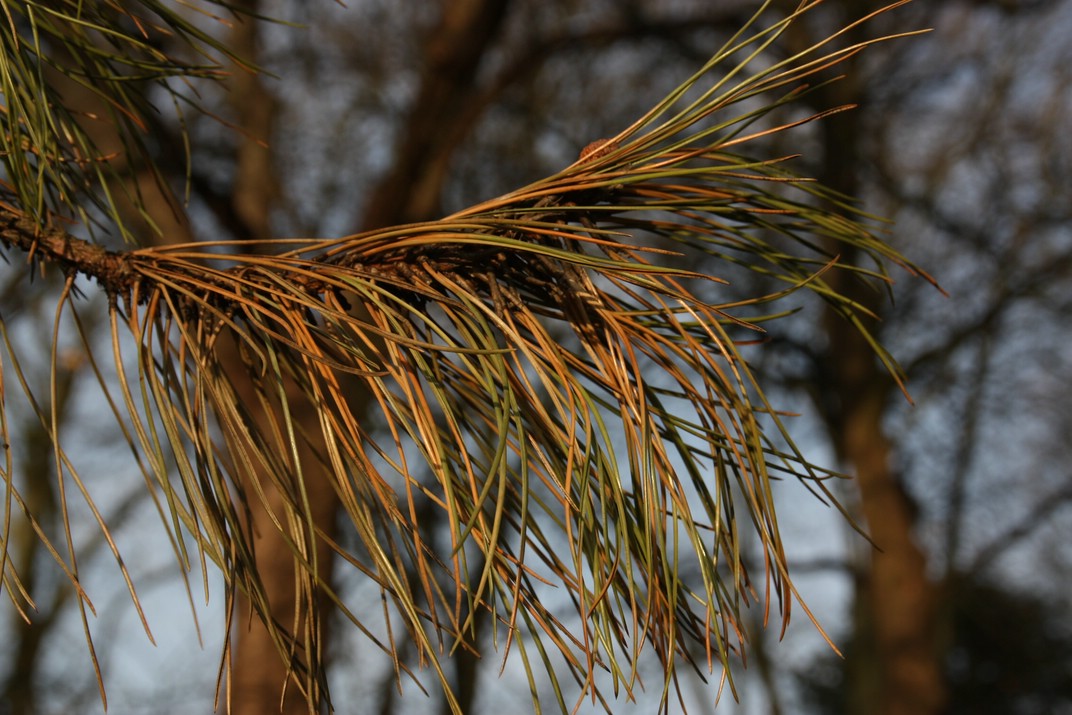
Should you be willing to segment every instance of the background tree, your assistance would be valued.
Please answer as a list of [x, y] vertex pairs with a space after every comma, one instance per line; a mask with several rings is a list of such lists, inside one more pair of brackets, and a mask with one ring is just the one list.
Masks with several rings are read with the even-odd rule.
[[[1052, 590], [1067, 574], [1065, 550], [1052, 539], [1067, 527], [1068, 486], [1060, 435], [1068, 424], [1049, 400], [1063, 401], [1070, 365], [1030, 334], [1063, 334], [1066, 278], [1072, 252], [1066, 211], [1052, 173], [1041, 167], [1067, 164], [1068, 152], [1055, 117], [1067, 113], [1069, 95], [1063, 67], [1069, 58], [1061, 34], [1072, 17], [1063, 3], [914, 4], [909, 12], [923, 13], [936, 29], [911, 52], [894, 52], [857, 73], [866, 96], [855, 147], [857, 181], [884, 214], [897, 218], [899, 245], [934, 269], [961, 309], [907, 287], [877, 333], [901, 347], [899, 356], [921, 405], [907, 412], [887, 397], [884, 409], [885, 430], [900, 442], [893, 461], [904, 511], [920, 545], [929, 553], [930, 606], [934, 625], [929, 647], [937, 654], [951, 712], [972, 710], [970, 690], [987, 693], [996, 712], [1051, 711], [1068, 706], [1066, 685], [1046, 669], [1015, 687], [971, 680], [995, 668], [993, 647], [979, 647], [984, 639], [1008, 638], [999, 650], [1022, 653], [1017, 637], [1038, 627], [1034, 617], [1010, 628], [1019, 615], [1049, 613], [1051, 638], [1036, 640], [1038, 654], [1066, 669], [1061, 622], [1069, 604]], [[867, 672], [886, 659], [876, 650], [872, 626], [875, 610], [859, 603], [860, 619], [850, 637], [856, 655], [846, 660], [845, 684], [867, 703]], [[858, 593], [880, 593], [871, 554], [858, 554], [854, 571], [866, 581]], [[1045, 398], [1024, 385], [1041, 373], [1055, 390]], [[866, 705], [841, 702], [825, 712], [867, 712]], [[989, 624], [979, 618], [981, 597], [995, 605]], [[804, 681], [831, 683], [812, 670], [803, 671]], [[1025, 446], [1038, 440], [1053, 445], [1039, 451]], [[1006, 662], [999, 670], [1011, 676], [1017, 670]], [[1040, 609], [1031, 593], [1044, 593]], [[803, 385], [813, 378], [797, 372]]]

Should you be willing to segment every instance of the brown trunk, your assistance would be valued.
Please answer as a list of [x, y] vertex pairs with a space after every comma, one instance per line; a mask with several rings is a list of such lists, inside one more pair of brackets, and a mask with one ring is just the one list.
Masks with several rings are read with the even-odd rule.
[[[505, 15], [507, 0], [466, 0], [444, 4], [441, 22], [429, 37], [425, 75], [408, 122], [401, 133], [394, 166], [374, 192], [364, 224], [368, 227], [432, 218], [438, 212], [441, 189], [452, 152], [461, 137], [452, 128], [464, 112], [466, 99], [470, 96], [477, 67]], [[280, 692], [288, 673], [270, 633], [253, 614], [250, 602], [243, 597], [240, 601], [231, 679], [231, 712], [235, 715], [306, 713], [309, 705], [292, 680], [283, 699]], [[258, 569], [275, 621], [292, 633], [300, 633], [311, 615], [304, 610], [316, 606], [316, 597], [296, 591], [295, 560], [269, 514], [281, 515], [284, 498], [268, 479], [254, 475], [266, 494], [267, 510], [253, 502], [250, 517]], [[240, 151], [233, 207], [252, 237], [267, 237], [268, 208], [276, 192], [268, 151], [255, 141], [246, 141]], [[238, 73], [231, 92], [244, 134], [256, 140], [270, 138], [273, 105], [256, 76]], [[338, 504], [329, 480], [324, 478], [315, 457], [321, 446], [312, 443], [302, 458], [313, 522], [332, 533]], [[255, 36], [251, 26], [237, 26], [235, 49], [255, 59]], [[472, 676], [462, 662], [459, 666], [459, 693], [464, 708], [472, 698]], [[297, 398], [303, 413], [294, 414], [296, 419], [308, 423], [307, 434], [317, 434], [314, 409]], [[322, 541], [315, 542], [322, 577], [329, 573], [332, 554]], [[299, 543], [313, 543], [311, 534], [291, 535]], [[251, 393], [245, 404], [257, 404]]]
[[[890, 462], [894, 446], [882, 427], [882, 417], [891, 399], [901, 399], [895, 384], [858, 330], [832, 311], [824, 322], [828, 346], [821, 359], [823, 375], [819, 381], [819, 402], [840, 459], [856, 476], [863, 522], [874, 544], [869, 569], [857, 578], [856, 629], [853, 656], [847, 664], [849, 712], [861, 715], [936, 715], [944, 711], [947, 695], [935, 632], [937, 588], [927, 577], [925, 556], [914, 540], [915, 508]], [[860, 192], [855, 170], [860, 143], [859, 113], [837, 113], [823, 122], [825, 158], [820, 178], [826, 185], [853, 196]], [[845, 272], [834, 277], [835, 287], [880, 316], [885, 306], [885, 295]], [[824, 106], [858, 103], [863, 99], [859, 86], [850, 79], [858, 74], [850, 70], [848, 78], [829, 86], [821, 95]], [[847, 264], [855, 261], [841, 245], [833, 249]], [[869, 322], [868, 329], [877, 329], [877, 324]]]
[[[249, 530], [259, 575], [274, 623], [299, 640], [307, 627], [319, 631], [321, 652], [297, 652], [289, 662], [247, 598], [239, 593], [229, 685], [229, 712], [234, 715], [297, 714], [312, 712], [319, 696], [301, 692], [319, 685], [305, 680], [301, 671], [314, 664], [320, 665], [326, 641], [320, 593], [308, 593], [300, 587], [299, 570], [302, 566], [276, 524], [283, 524], [292, 543], [308, 550], [305, 557], [315, 562], [320, 580], [330, 584], [334, 552], [302, 524], [288, 520], [284, 495], [267, 473], [243, 474], [244, 479], [258, 481], [256, 487], [247, 481], [246, 492], [249, 509]], [[271, 210], [279, 193], [270, 144], [277, 105], [258, 75], [236, 67], [228, 95], [243, 139], [237, 151], [231, 210], [242, 227], [243, 238], [265, 240], [273, 237], [270, 226]], [[293, 494], [304, 492], [312, 522], [334, 539], [338, 499], [320, 457], [324, 454], [317, 411], [292, 383], [286, 386], [291, 418], [309, 442], [298, 442], [300, 470], [294, 464], [287, 477]], [[258, 23], [245, 17], [235, 24], [232, 46], [240, 57], [258, 61]], [[227, 364], [243, 404], [253, 411], [260, 403], [237, 351], [229, 352]], [[273, 414], [255, 413], [250, 416], [262, 434], [271, 434], [272, 419], [279, 424], [283, 409], [273, 409]], [[260, 9], [257, 0], [246, 0], [241, 8], [252, 15]], [[285, 455], [287, 445], [279, 444], [276, 451]], [[263, 501], [254, 495], [260, 490], [264, 495]], [[287, 679], [290, 665], [297, 669]]]
[[[205, 201], [228, 204], [223, 210], [236, 237], [257, 240], [270, 239], [270, 209], [278, 193], [268, 142], [275, 113], [274, 99], [265, 89], [257, 75], [242, 68], [235, 68], [229, 93], [241, 139], [236, 149], [235, 180], [230, 195], [207, 196]], [[296, 681], [287, 685], [288, 665], [268, 630], [253, 613], [248, 599], [238, 596], [227, 700], [220, 705], [235, 715], [296, 714], [311, 710]], [[255, 495], [255, 490], [247, 483], [250, 534], [255, 550], [258, 569], [274, 621], [287, 632], [300, 634], [310, 618], [319, 619], [315, 608], [318, 595], [299, 592], [295, 575], [296, 559], [269, 515], [273, 514], [285, 524], [282, 496], [266, 475], [246, 475], [245, 479], [258, 479], [265, 495], [266, 507]], [[112, 192], [118, 197], [140, 195], [144, 213], [124, 205], [128, 226], [144, 245], [186, 243], [195, 240], [185, 209], [165, 184], [151, 171], [131, 162], [132, 187]], [[306, 493], [314, 524], [333, 536], [338, 500], [317, 458], [315, 445], [304, 445], [301, 456]], [[88, 117], [109, 115], [99, 107], [100, 99], [78, 84], [57, 76], [54, 81], [68, 105]], [[105, 121], [88, 119], [85, 125], [102, 153], [124, 157], [116, 127]], [[224, 361], [245, 407], [259, 404], [243, 363], [234, 349]], [[330, 582], [332, 559], [331, 550], [297, 525], [291, 539], [314, 549], [320, 578]], [[256, 59], [256, 23], [248, 19], [236, 21], [232, 45], [239, 57]], [[293, 419], [312, 436], [320, 432], [315, 409], [297, 397], [291, 406]], [[253, 414], [252, 419], [261, 430], [267, 430], [267, 414]], [[162, 165], [182, 168], [174, 156], [162, 156]], [[299, 669], [309, 664], [307, 653], [294, 658]], [[255, 14], [257, 0], [249, 0], [242, 9]], [[160, 138], [165, 152], [169, 143], [163, 134]]]
[[[937, 586], [927, 577], [925, 556], [913, 537], [917, 511], [891, 464], [893, 444], [884, 431], [881, 420], [889, 401], [901, 397], [864, 339], [840, 317], [832, 316], [827, 325], [829, 348], [825, 357], [826, 379], [821, 382], [828, 424], [840, 459], [852, 470], [859, 488], [859, 502], [863, 523], [874, 545], [869, 566], [856, 579], [856, 629], [853, 656], [847, 664], [850, 713], [861, 715], [936, 715], [944, 711], [946, 693], [936, 632]], [[877, 308], [875, 296], [861, 292], [855, 297], [868, 307]]]
[[453, 0], [442, 4], [441, 19], [428, 38], [425, 51], [425, 67], [419, 92], [410, 111], [408, 122], [400, 133], [392, 168], [372, 193], [363, 226], [368, 229], [435, 218], [440, 210], [440, 196], [451, 156], [469, 125], [461, 120], [472, 97], [478, 65], [496, 36], [510, 0]]
[[862, 715], [926, 715], [944, 712], [946, 695], [936, 636], [936, 587], [926, 576], [926, 559], [912, 537], [915, 519], [915, 508], [890, 466], [891, 444], [880, 426], [889, 391], [876, 389], [854, 401], [847, 410], [840, 445], [846, 462], [853, 465], [860, 492], [860, 506], [869, 535], [875, 544], [869, 571], [860, 575], [857, 582], [857, 625], [855, 657], [848, 665], [850, 712]]
[[[425, 65], [420, 88], [399, 135], [392, 166], [372, 192], [362, 228], [369, 229], [390, 225], [434, 219], [440, 214], [440, 199], [453, 153], [472, 126], [468, 107], [477, 91], [476, 76], [480, 63], [496, 38], [509, 5], [509, 0], [453, 0], [443, 2], [439, 22], [429, 35], [425, 45]], [[476, 697], [475, 685], [479, 659], [469, 649], [457, 649], [450, 659], [454, 670], [453, 692], [463, 713], [470, 710]], [[385, 697], [380, 712], [389, 712], [394, 706], [393, 686], [385, 684]], [[421, 527], [426, 533], [436, 531], [437, 510]], [[451, 706], [443, 699], [439, 711], [449, 714]], [[478, 623], [477, 632], [484, 630]]]
[[[26, 620], [14, 609], [7, 614], [5, 651], [6, 656], [0, 676], [0, 700], [7, 715], [32, 715], [43, 710], [40, 696], [42, 690], [37, 678], [41, 662], [47, 659], [47, 640], [53, 633], [65, 608], [70, 607], [74, 590], [64, 582], [58, 583], [50, 597], [42, 598], [41, 584], [55, 577], [54, 564], [29, 520], [12, 519], [6, 545], [10, 560], [5, 566], [17, 573], [25, 592], [37, 600], [32, 606], [19, 596], [8, 594], [21, 610], [34, 615]], [[17, 472], [24, 482], [21, 492], [28, 512], [35, 516], [36, 524], [54, 534], [60, 518], [51, 432], [35, 417], [31, 417], [13, 434], [19, 434], [26, 455], [17, 462]], [[59, 367], [55, 404], [43, 406], [52, 410], [65, 422], [73, 415], [68, 408], [75, 373]]]
[[[259, 481], [265, 501], [256, 498], [252, 484], [245, 487], [249, 503], [250, 537], [255, 554], [257, 570], [275, 624], [300, 641], [307, 627], [318, 631], [321, 645], [320, 652], [304, 653], [300, 647], [291, 659], [280, 652], [280, 647], [254, 610], [250, 600], [239, 594], [234, 633], [234, 652], [231, 664], [228, 707], [231, 715], [301, 714], [315, 711], [302, 689], [318, 689], [319, 683], [306, 681], [302, 671], [314, 663], [321, 668], [326, 635], [322, 620], [329, 615], [321, 607], [321, 592], [309, 593], [301, 588], [298, 569], [303, 568], [290, 545], [283, 538], [273, 517], [288, 530], [288, 537], [315, 560], [319, 578], [328, 583], [332, 575], [333, 552], [324, 541], [306, 530], [304, 524], [288, 520], [284, 494], [265, 473], [246, 476]], [[301, 447], [301, 487], [297, 487], [298, 473], [295, 469], [289, 476], [296, 489], [303, 489], [309, 507], [312, 524], [332, 534], [339, 502], [329, 479], [317, 459], [317, 443]], [[298, 397], [291, 405], [295, 421], [315, 426], [316, 410]], [[249, 383], [237, 382], [248, 404], [257, 404]], [[264, 414], [255, 419], [258, 427], [265, 430], [269, 417]], [[288, 677], [288, 659], [297, 669]], [[310, 699], [315, 703], [320, 696], [315, 694]]]

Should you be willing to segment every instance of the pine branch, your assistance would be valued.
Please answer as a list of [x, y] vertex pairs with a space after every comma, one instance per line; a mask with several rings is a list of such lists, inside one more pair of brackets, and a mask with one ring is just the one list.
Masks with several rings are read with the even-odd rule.
[[27, 260], [37, 260], [57, 267], [66, 274], [78, 274], [95, 279], [105, 292], [111, 296], [129, 293], [135, 274], [130, 264], [130, 253], [108, 250], [97, 244], [74, 236], [50, 224], [43, 229], [32, 219], [4, 207], [0, 211], [0, 243], [9, 248], [17, 248], [27, 255]]
[[[322, 471], [339, 497], [361, 549], [331, 544], [341, 557], [380, 586], [391, 618], [449, 688], [438, 660], [444, 640], [468, 648], [474, 614], [491, 613], [498, 643], [520, 650], [531, 669], [529, 649], [557, 651], [583, 692], [602, 699], [591, 673], [602, 667], [627, 694], [637, 685], [640, 652], [651, 645], [665, 668], [664, 698], [675, 681], [679, 659], [702, 668], [725, 667], [744, 646], [740, 611], [758, 599], [788, 620], [796, 598], [780, 536], [770, 482], [794, 474], [824, 496], [830, 473], [806, 461], [750, 369], [741, 345], [763, 334], [759, 321], [739, 315], [803, 290], [815, 294], [863, 330], [864, 308], [832, 289], [824, 274], [843, 270], [882, 286], [890, 265], [916, 270], [872, 232], [873, 222], [847, 199], [789, 171], [793, 157], [749, 158], [741, 150], [844, 107], [780, 125], [770, 119], [843, 60], [879, 39], [844, 47], [823, 43], [749, 73], [744, 70], [816, 2], [802, 2], [796, 12], [762, 27], [755, 16], [704, 68], [632, 126], [587, 148], [577, 162], [550, 177], [437, 221], [380, 229], [342, 238], [277, 241], [256, 254], [223, 242], [111, 251], [68, 234], [57, 215], [21, 204], [0, 208], [0, 242], [66, 274], [66, 289], [58, 301], [56, 335], [64, 309], [81, 325], [71, 294], [76, 275], [94, 278], [108, 296], [115, 379], [100, 373], [89, 337], [79, 334], [105, 397], [142, 470], [183, 569], [191, 559], [181, 534], [191, 534], [202, 559], [219, 564], [230, 592], [247, 592], [284, 653], [318, 653], [318, 623], [310, 616], [302, 633], [289, 633], [269, 616], [242, 513], [268, 504], [256, 485], [267, 479], [285, 502], [273, 516], [298, 566], [301, 593], [325, 592], [367, 634], [309, 560], [309, 545], [326, 539], [303, 498], [308, 474]], [[725, 277], [696, 269], [705, 264], [747, 269], [782, 285], [768, 294], [734, 299], [721, 292]], [[425, 508], [441, 509], [451, 545], [444, 553], [413, 522]], [[742, 554], [739, 529], [747, 524], [758, 533], [765, 584], [757, 583]], [[538, 583], [550, 577], [569, 594], [573, 622], [542, 599]], [[354, 410], [350, 396], [357, 385], [379, 409], [379, 423]], [[843, 265], [818, 237], [850, 248], [868, 264]], [[57, 472], [84, 486], [55, 433]], [[316, 411], [320, 433], [308, 436], [293, 415], [302, 408]], [[301, 682], [323, 680], [312, 654]], [[238, 354], [246, 370], [236, 377], [222, 355]], [[377, 643], [394, 657], [399, 649], [390, 622], [391, 642]], [[313, 460], [300, 456], [306, 444], [324, 445]], [[893, 359], [872, 341], [896, 377]]]

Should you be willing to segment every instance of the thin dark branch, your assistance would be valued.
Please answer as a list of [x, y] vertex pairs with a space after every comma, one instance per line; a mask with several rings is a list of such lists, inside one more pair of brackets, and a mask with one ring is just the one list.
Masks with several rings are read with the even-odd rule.
[[986, 569], [1001, 556], [1026, 538], [1030, 537], [1040, 526], [1047, 524], [1052, 515], [1062, 509], [1072, 505], [1072, 483], [1069, 483], [1039, 500], [1035, 507], [1016, 524], [997, 536], [975, 555], [966, 571], [970, 573], [979, 573]]
[[951, 574], [954, 570], [963, 535], [967, 489], [975, 449], [978, 445], [979, 426], [985, 410], [980, 406], [986, 395], [986, 383], [991, 374], [992, 350], [990, 336], [984, 333], [979, 341], [976, 359], [967, 400], [961, 412], [964, 416], [958, 437], [953, 461], [954, 467], [947, 490], [946, 504], [945, 547], [946, 571]]
[[91, 242], [73, 236], [61, 229], [51, 226], [42, 229], [30, 218], [18, 215], [6, 209], [0, 209], [0, 243], [6, 246], [19, 248], [27, 254], [30, 260], [39, 260], [56, 265], [66, 273], [77, 273], [96, 279], [107, 292], [113, 295], [129, 291], [135, 276], [128, 259], [129, 254], [112, 251]]

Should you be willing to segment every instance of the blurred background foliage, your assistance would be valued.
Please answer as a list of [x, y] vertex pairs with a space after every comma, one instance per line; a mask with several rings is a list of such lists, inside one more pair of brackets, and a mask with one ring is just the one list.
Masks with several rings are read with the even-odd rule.
[[[916, 0], [879, 20], [885, 33], [933, 27], [932, 34], [874, 48], [844, 69], [849, 78], [807, 98], [815, 106], [786, 108], [786, 120], [848, 101], [860, 108], [771, 139], [771, 156], [799, 152], [808, 171], [890, 220], [890, 242], [938, 279], [949, 298], [920, 281], [898, 281], [892, 306], [879, 294], [858, 297], [882, 317], [873, 327], [904, 367], [915, 404], [909, 406], [869, 350], [814, 303], [799, 299], [797, 320], [779, 322], [754, 362], [775, 404], [800, 412], [792, 425], [818, 463], [835, 463], [858, 479], [837, 485], [839, 497], [875, 541], [869, 544], [794, 482], [779, 490], [781, 522], [804, 595], [847, 658], [834, 658], [808, 622], [794, 622], [784, 642], [757, 628], [739, 707], [726, 695], [719, 706], [728, 712], [815, 713], [1072, 712], [1072, 603], [1066, 586], [1072, 579], [1072, 454], [1070, 276], [1072, 269], [1072, 143], [1067, 130], [1072, 111], [1072, 4], [1058, 0]], [[682, 0], [355, 0], [348, 5], [243, 0], [243, 10], [283, 20], [279, 25], [237, 21], [216, 39], [272, 74], [258, 76], [236, 66], [223, 84], [196, 85], [200, 103], [225, 122], [193, 111], [182, 115], [192, 140], [187, 151], [172, 113], [161, 111], [146, 146], [153, 172], [127, 171], [123, 185], [145, 198], [144, 211], [130, 213], [128, 231], [165, 241], [343, 235], [364, 228], [431, 219], [558, 170], [591, 140], [614, 134], [699, 66], [756, 9], [757, 2]], [[208, 712], [217, 668], [212, 624], [223, 624], [218, 601], [202, 615], [203, 651], [194, 646], [187, 606], [174, 603], [169, 547], [144, 540], [153, 507], [118, 485], [105, 514], [132, 565], [161, 647], [149, 649], [100, 539], [84, 546], [83, 572], [100, 571], [97, 631], [112, 643], [102, 662], [114, 712]], [[39, 607], [31, 623], [6, 612], [0, 647], [0, 713], [69, 713], [99, 710], [73, 595], [35, 539], [23, 537], [19, 568]], [[425, 713], [446, 705], [412, 687], [396, 692], [394, 665], [344, 628], [331, 645], [333, 691], [340, 712]], [[489, 712], [527, 700], [528, 684], [511, 668], [500, 679], [498, 660], [458, 657], [451, 662], [457, 691], [471, 713]], [[80, 355], [68, 353], [54, 398], [86, 454], [106, 471], [118, 445], [93, 416], [98, 407], [79, 398]], [[44, 280], [26, 286], [18, 271], [7, 271], [0, 298], [14, 340], [50, 342], [37, 328], [51, 320], [39, 297], [58, 288]], [[50, 459], [40, 459], [47, 439], [27, 417], [20, 469], [42, 514], [49, 514]], [[869, 3], [829, 0], [774, 51], [787, 54], [823, 36]], [[374, 614], [382, 609], [378, 592], [344, 574], [339, 591]], [[714, 702], [718, 686], [699, 683], [682, 697], [702, 713]], [[771, 287], [743, 270], [732, 282], [745, 295]], [[618, 703], [615, 712], [651, 712], [652, 702]], [[73, 513], [73, 529], [95, 534], [86, 514]], [[56, 512], [41, 527], [60, 529]]]

